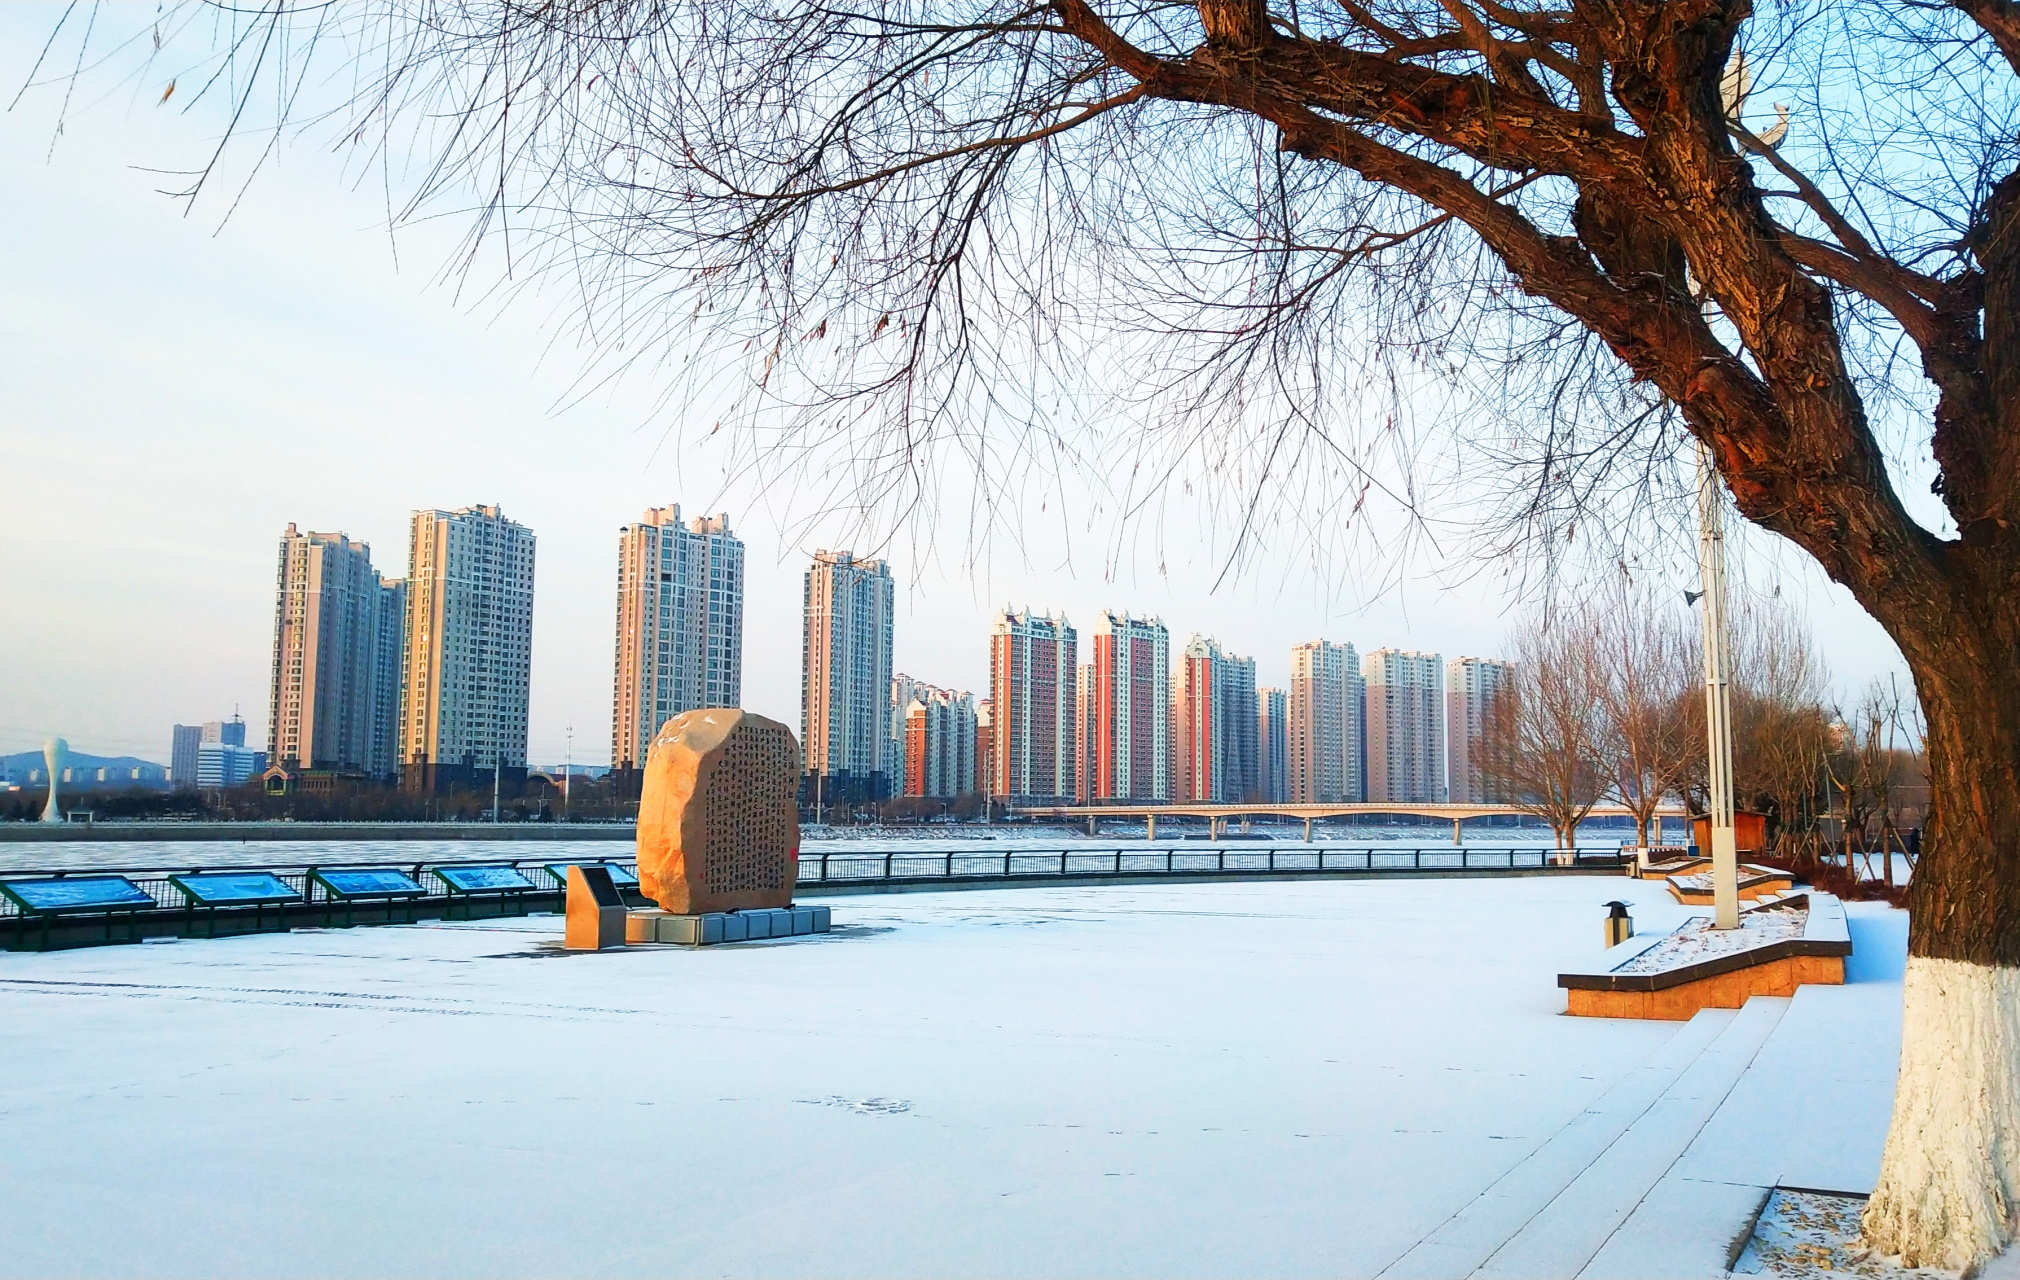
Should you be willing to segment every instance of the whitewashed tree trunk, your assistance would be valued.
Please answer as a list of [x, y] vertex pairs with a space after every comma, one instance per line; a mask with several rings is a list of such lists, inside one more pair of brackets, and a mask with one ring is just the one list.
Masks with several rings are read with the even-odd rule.
[[1880, 1180], [1863, 1216], [1864, 1244], [1876, 1253], [1898, 1258], [1905, 1266], [1931, 1266], [1963, 1273], [2004, 1248], [2020, 1227], [2020, 969], [1911, 955], [1905, 971], [1903, 1041], [1893, 1121], [1884, 1151]]

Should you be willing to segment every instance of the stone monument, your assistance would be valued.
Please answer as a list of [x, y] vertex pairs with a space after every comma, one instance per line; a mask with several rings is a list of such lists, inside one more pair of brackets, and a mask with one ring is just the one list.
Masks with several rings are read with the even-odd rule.
[[796, 881], [799, 838], [796, 799], [801, 769], [800, 745], [785, 725], [737, 708], [709, 708], [687, 712], [663, 724], [649, 751], [636, 829], [640, 891], [667, 912], [686, 915], [790, 906]]
[[41, 818], [43, 823], [61, 823], [64, 819], [59, 805], [58, 782], [67, 748], [67, 742], [60, 738], [51, 738], [46, 741], [44, 751], [45, 767], [48, 785], [48, 792], [44, 811]]

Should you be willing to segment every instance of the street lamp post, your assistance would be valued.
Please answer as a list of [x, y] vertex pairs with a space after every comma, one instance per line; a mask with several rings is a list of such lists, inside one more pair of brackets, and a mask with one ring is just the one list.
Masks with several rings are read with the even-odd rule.
[[1700, 441], [1697, 447], [1697, 486], [1704, 670], [1707, 721], [1709, 814], [1716, 929], [1738, 928], [1737, 858], [1732, 787], [1733, 761], [1725, 571], [1721, 505], [1717, 473], [1709, 448]]

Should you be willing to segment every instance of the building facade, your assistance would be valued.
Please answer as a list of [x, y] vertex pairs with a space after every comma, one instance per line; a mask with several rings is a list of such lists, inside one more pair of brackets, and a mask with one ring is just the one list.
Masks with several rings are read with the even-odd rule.
[[403, 618], [386, 615], [401, 599], [397, 584], [391, 591], [372, 565], [369, 546], [339, 533], [302, 532], [292, 523], [280, 538], [266, 758], [284, 768], [330, 770], [386, 778], [394, 772], [393, 743], [397, 730], [399, 649]]
[[850, 552], [818, 551], [804, 578], [802, 737], [807, 779], [805, 799], [816, 805], [880, 800], [892, 794], [898, 763], [888, 759], [891, 748], [891, 692], [895, 585], [888, 564], [879, 560], [857, 560]]
[[1368, 798], [1364, 772], [1364, 689], [1359, 661], [1353, 644], [1334, 644], [1320, 640], [1294, 646], [1291, 653], [1292, 676], [1287, 698], [1285, 741], [1287, 799], [1299, 803], [1353, 803]]
[[1183, 649], [1172, 683], [1172, 748], [1175, 765], [1173, 797], [1176, 801], [1236, 802], [1261, 798], [1261, 765], [1258, 712], [1253, 660], [1226, 653], [1212, 640], [1195, 634]]
[[1434, 804], [1446, 800], [1444, 667], [1440, 655], [1386, 648], [1370, 652], [1364, 660], [1368, 800]]
[[683, 523], [678, 504], [646, 511], [639, 521], [620, 529], [612, 731], [611, 768], [621, 771], [642, 768], [658, 730], [665, 722], [690, 709], [740, 706], [744, 586], [744, 546], [729, 528], [727, 513]]
[[195, 784], [199, 789], [214, 790], [239, 786], [258, 776], [266, 768], [267, 754], [246, 748], [241, 744], [219, 741], [205, 741], [198, 745]]
[[1028, 608], [1020, 613], [1006, 609], [993, 620], [990, 641], [992, 731], [995, 737], [991, 793], [1013, 804], [1055, 803], [1073, 800], [1079, 793], [1079, 761], [1075, 709], [1075, 674], [1078, 663], [1077, 633], [1064, 616], [1035, 615]]
[[1161, 621], [1104, 612], [1094, 625], [1090, 717], [1092, 721], [1092, 777], [1089, 788], [1090, 803], [1109, 801], [1146, 802], [1170, 800], [1173, 777], [1170, 736], [1170, 684], [1168, 632]]
[[1261, 783], [1262, 799], [1276, 804], [1289, 800], [1288, 717], [1288, 695], [1284, 689], [1265, 687], [1257, 691], [1258, 717], [1258, 742], [1261, 761]]
[[405, 786], [420, 791], [495, 787], [516, 795], [525, 779], [535, 555], [535, 535], [493, 506], [414, 512], [411, 522], [397, 755]]
[[1499, 788], [1481, 774], [1482, 747], [1494, 701], [1512, 687], [1513, 665], [1499, 660], [1462, 657], [1448, 663], [1445, 670], [1446, 706], [1447, 782], [1449, 800], [1456, 803], [1500, 803], [1505, 800]]
[[969, 693], [943, 689], [910, 680], [911, 696], [905, 711], [904, 757], [904, 795], [949, 800], [976, 790], [973, 748], [977, 732], [976, 702]]

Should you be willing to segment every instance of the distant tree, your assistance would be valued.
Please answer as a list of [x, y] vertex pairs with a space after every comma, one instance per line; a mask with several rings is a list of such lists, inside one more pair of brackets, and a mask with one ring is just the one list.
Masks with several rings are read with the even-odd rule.
[[1676, 614], [1674, 603], [1623, 583], [1601, 599], [1594, 613], [1596, 651], [1603, 666], [1601, 705], [1607, 723], [1605, 741], [1613, 793], [1635, 818], [1637, 846], [1648, 848], [1655, 812], [1669, 796], [1680, 794], [1703, 756], [1703, 702], [1698, 645], [1689, 618]]
[[1573, 847], [1577, 826], [1606, 795], [1612, 784], [1610, 729], [1603, 710], [1608, 676], [1593, 612], [1579, 607], [1535, 613], [1514, 631], [1507, 646], [1514, 673], [1487, 702], [1482, 738], [1483, 780], [1510, 803], [1547, 821], [1561, 850]]

